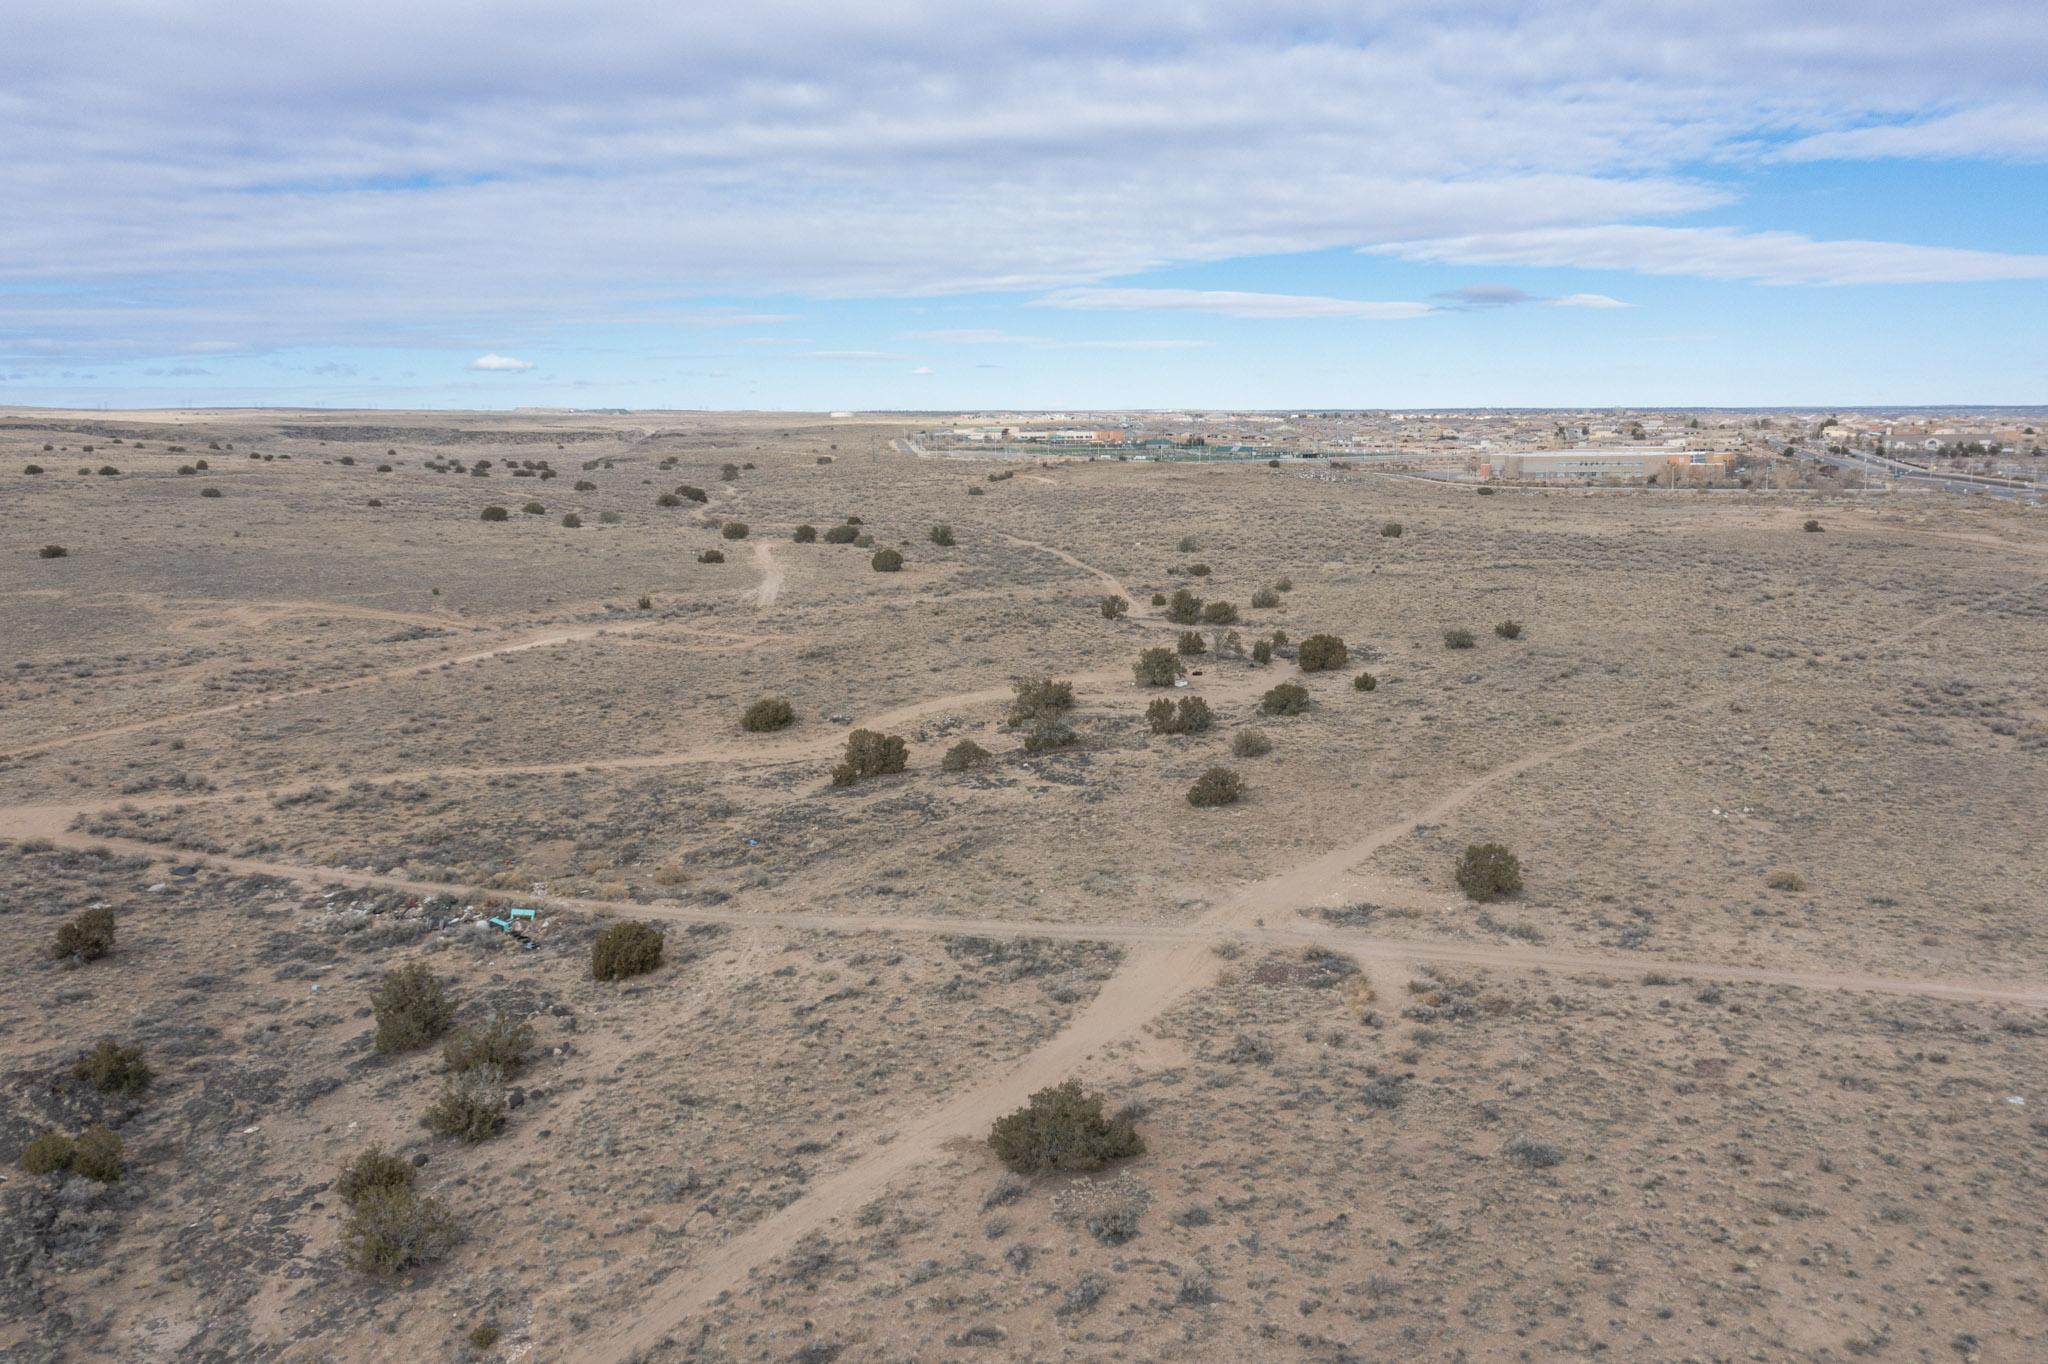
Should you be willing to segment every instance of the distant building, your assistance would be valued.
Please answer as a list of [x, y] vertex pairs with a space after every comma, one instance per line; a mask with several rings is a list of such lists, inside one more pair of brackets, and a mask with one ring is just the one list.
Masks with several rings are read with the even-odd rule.
[[1646, 449], [1574, 449], [1505, 454], [1500, 463], [1501, 476], [1510, 481], [1589, 481], [1612, 480], [1637, 483], [1670, 474], [1687, 481], [1707, 479], [1726, 473], [1733, 459], [1724, 453], [1695, 450], [1675, 451], [1659, 447]]

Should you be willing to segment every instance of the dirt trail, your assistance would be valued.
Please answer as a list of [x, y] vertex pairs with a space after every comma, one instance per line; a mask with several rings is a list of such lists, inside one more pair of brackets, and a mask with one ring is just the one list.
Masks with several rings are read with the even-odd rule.
[[785, 572], [774, 560], [771, 544], [764, 540], [754, 543], [754, 558], [762, 574], [762, 581], [753, 594], [754, 603], [757, 609], [765, 610], [773, 607], [779, 598], [785, 578]]

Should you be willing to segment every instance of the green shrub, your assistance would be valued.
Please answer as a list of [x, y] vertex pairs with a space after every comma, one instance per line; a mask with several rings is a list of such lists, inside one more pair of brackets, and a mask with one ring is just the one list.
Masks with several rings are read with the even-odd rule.
[[1276, 649], [1289, 643], [1289, 637], [1284, 630], [1274, 630], [1271, 636], [1271, 641]]
[[779, 697], [764, 697], [749, 705], [742, 716], [742, 728], [749, 732], [759, 733], [777, 731], [790, 725], [795, 718], [793, 708], [787, 700]]
[[694, 502], [703, 503], [708, 502], [708, 494], [703, 488], [687, 484], [679, 484], [674, 490], [674, 495], [680, 498]]
[[1177, 588], [1167, 603], [1167, 619], [1172, 623], [1185, 625], [1197, 623], [1203, 603], [1201, 599], [1185, 588]]
[[592, 977], [599, 981], [619, 980], [652, 972], [661, 966], [665, 935], [652, 925], [641, 921], [626, 920], [609, 926], [598, 934], [592, 945]]
[[594, 482], [587, 480], [578, 480], [573, 486], [573, 490], [579, 493], [585, 493], [595, 491], [597, 486]]
[[1404, 534], [1404, 526], [1398, 521], [1385, 521], [1380, 528], [1380, 536], [1387, 538], [1398, 538]]
[[453, 1216], [439, 1201], [417, 1195], [409, 1188], [369, 1189], [352, 1207], [343, 1227], [343, 1242], [350, 1261], [366, 1272], [388, 1276], [442, 1259], [462, 1240], [461, 1232]]
[[40, 1175], [71, 1169], [75, 1143], [70, 1136], [51, 1130], [33, 1139], [24, 1147], [20, 1159], [21, 1168], [31, 1175]]
[[346, 1204], [353, 1207], [371, 1192], [389, 1190], [410, 1191], [416, 1176], [415, 1168], [404, 1158], [385, 1152], [380, 1146], [372, 1146], [361, 1153], [342, 1168], [333, 1185], [336, 1195]]
[[1034, 720], [1023, 741], [1023, 748], [1027, 753], [1036, 754], [1059, 751], [1072, 747], [1079, 740], [1076, 731], [1061, 719], [1047, 715]]
[[943, 524], [937, 524], [930, 529], [929, 538], [933, 544], [943, 547], [952, 547], [957, 543], [951, 525]]
[[98, 1092], [137, 1096], [148, 1088], [153, 1075], [139, 1047], [123, 1047], [111, 1039], [101, 1039], [91, 1052], [81, 1055], [73, 1065], [74, 1078], [90, 1082]]
[[1008, 724], [1019, 725], [1035, 720], [1059, 715], [1071, 710], [1075, 704], [1072, 681], [1057, 681], [1049, 677], [1038, 679], [1018, 679], [1013, 682], [1014, 699]]
[[1146, 713], [1152, 734], [1179, 735], [1205, 732], [1212, 726], [1214, 717], [1206, 701], [1196, 695], [1175, 700], [1162, 697], [1151, 702]]
[[1152, 647], [1142, 651], [1133, 666], [1135, 679], [1140, 685], [1169, 686], [1181, 675], [1183, 669], [1174, 651], [1164, 647]]
[[1129, 601], [1120, 595], [1112, 594], [1101, 599], [1099, 610], [1104, 619], [1113, 621], [1123, 619], [1129, 610]]
[[545, 507], [540, 501], [528, 501], [523, 506], [522, 511], [529, 515], [541, 515], [545, 513]]
[[1251, 659], [1254, 664], [1263, 666], [1270, 664], [1273, 656], [1273, 647], [1270, 641], [1265, 639], [1261, 639], [1254, 642], [1251, 649]]
[[907, 748], [903, 738], [865, 729], [856, 729], [848, 738], [844, 759], [833, 771], [832, 780], [835, 785], [846, 786], [865, 779], [904, 771], [907, 765]]
[[1260, 757], [1270, 753], [1273, 746], [1271, 739], [1259, 730], [1240, 730], [1232, 738], [1232, 754], [1240, 759]]
[[821, 538], [825, 543], [834, 544], [850, 544], [856, 539], [859, 533], [854, 526], [847, 524], [833, 527], [825, 531]]
[[1165, 606], [1167, 603], [1167, 597], [1162, 593], [1155, 592], [1150, 599], [1150, 604], [1155, 607]]
[[415, 962], [384, 974], [373, 997], [372, 1010], [376, 1024], [374, 1047], [381, 1054], [396, 1054], [421, 1047], [444, 1035], [452, 1022], [455, 1008], [443, 984], [424, 963]]
[[443, 1057], [449, 1069], [461, 1073], [489, 1066], [507, 1077], [517, 1075], [530, 1061], [534, 1045], [533, 1029], [526, 1021], [515, 1019], [500, 1010], [483, 1024], [467, 1026], [457, 1031], [444, 1046]]
[[1262, 588], [1255, 591], [1251, 598], [1251, 606], [1255, 609], [1268, 609], [1277, 608], [1280, 604], [1280, 597], [1277, 591], [1269, 588]]
[[1179, 654], [1183, 656], [1195, 656], [1207, 652], [1207, 643], [1198, 631], [1185, 631], [1179, 636], [1176, 647]]
[[1185, 571], [1191, 576], [1199, 578], [1209, 576], [1213, 571], [1207, 563], [1195, 563], [1188, 566]]
[[1824, 529], [1822, 523], [1817, 519], [1808, 518], [1803, 525], [1803, 530], [1808, 533], [1821, 533]]
[[1229, 769], [1218, 766], [1207, 769], [1189, 789], [1186, 799], [1190, 805], [1203, 808], [1227, 805], [1237, 802], [1243, 795], [1244, 787], [1240, 775]]
[[1291, 716], [1305, 713], [1310, 705], [1310, 693], [1298, 683], [1284, 682], [1268, 690], [1261, 700], [1261, 710], [1266, 714], [1274, 716]]
[[1519, 860], [1502, 845], [1494, 843], [1468, 845], [1458, 859], [1455, 870], [1456, 883], [1471, 901], [1482, 902], [1519, 892], [1524, 887]]
[[482, 1324], [473, 1328], [468, 1334], [467, 1338], [470, 1345], [480, 1351], [487, 1351], [494, 1347], [500, 1338], [501, 1332], [495, 1325]]
[[1002, 1163], [1017, 1173], [1031, 1175], [1097, 1171], [1115, 1160], [1142, 1155], [1146, 1147], [1128, 1115], [1105, 1116], [1102, 1096], [1084, 1092], [1076, 1081], [1070, 1081], [1035, 1093], [1024, 1107], [995, 1121], [987, 1141]]
[[1361, 692], [1371, 692], [1377, 689], [1378, 682], [1375, 676], [1368, 671], [1362, 671], [1354, 677], [1353, 684], [1354, 689]]
[[1235, 623], [1238, 618], [1237, 608], [1231, 602], [1217, 600], [1208, 602], [1202, 607], [1201, 620], [1210, 625], [1225, 626]]
[[806, 544], [816, 542], [818, 538], [818, 532], [814, 526], [808, 524], [798, 525], [793, 534], [794, 543]]
[[509, 510], [503, 506], [497, 505], [489, 505], [482, 509], [480, 519], [487, 522], [503, 522], [509, 520]]
[[1341, 669], [1349, 663], [1349, 651], [1341, 638], [1327, 633], [1319, 633], [1304, 639], [1298, 649], [1297, 662], [1301, 672], [1313, 672]]
[[1451, 628], [1443, 631], [1442, 636], [1445, 647], [1451, 649], [1469, 649], [1474, 647], [1476, 642], [1473, 632], [1463, 628]]
[[101, 1183], [112, 1183], [120, 1180], [125, 1171], [125, 1158], [123, 1142], [118, 1134], [103, 1126], [95, 1126], [80, 1133], [73, 1144], [70, 1165], [74, 1173]]
[[563, 515], [560, 524], [565, 528], [580, 528], [583, 523], [581, 517], [574, 512]]
[[503, 1124], [508, 1108], [503, 1071], [487, 1065], [462, 1072], [445, 1083], [441, 1093], [421, 1118], [421, 1124], [437, 1136], [457, 1138], [468, 1144], [476, 1144], [493, 1137]]
[[717, 564], [726, 562], [725, 556], [721, 550], [714, 548], [708, 548], [699, 553], [698, 562], [708, 564]]
[[899, 551], [886, 547], [877, 551], [871, 558], [871, 567], [878, 572], [897, 572], [903, 567], [904, 559]]
[[1494, 631], [1497, 637], [1506, 640], [1515, 640], [1521, 637], [1524, 627], [1520, 621], [1509, 619], [1496, 624]]
[[962, 739], [950, 748], [941, 759], [941, 769], [952, 774], [988, 766], [992, 754], [971, 739]]
[[106, 956], [112, 951], [115, 941], [115, 915], [109, 907], [97, 906], [80, 912], [59, 927], [52, 944], [51, 955], [53, 959], [83, 962], [97, 960]]
[[722, 528], [721, 533], [726, 540], [734, 541], [747, 538], [750, 533], [750, 527], [747, 523], [735, 520], [726, 522]]
[[682, 499], [674, 493], [665, 493], [658, 495], [656, 505], [662, 508], [674, 508], [680, 506]]

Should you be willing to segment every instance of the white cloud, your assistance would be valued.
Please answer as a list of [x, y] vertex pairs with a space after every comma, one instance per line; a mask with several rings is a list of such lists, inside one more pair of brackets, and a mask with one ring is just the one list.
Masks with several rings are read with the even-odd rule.
[[533, 363], [502, 355], [492, 353], [481, 356], [470, 362], [467, 368], [474, 371], [497, 372], [521, 372], [531, 370], [535, 367]]
[[1430, 304], [1415, 302], [1379, 302], [1317, 296], [1231, 291], [1135, 288], [1075, 288], [1056, 292], [1034, 301], [1033, 306], [1091, 310], [1153, 310], [1199, 312], [1239, 318], [1272, 319], [1331, 318], [1374, 320], [1400, 320], [1421, 316], [1435, 310]]
[[2024, 255], [1874, 241], [1817, 240], [1792, 232], [1751, 232], [1725, 227], [1704, 228], [1612, 225], [1499, 233], [1396, 243], [1368, 249], [1412, 260], [1470, 265], [1499, 265], [1618, 270], [1786, 285], [1953, 283], [2048, 278], [2048, 255]]
[[904, 333], [903, 338], [952, 345], [1012, 345], [1036, 349], [1141, 351], [1194, 349], [1206, 346], [1208, 342], [1192, 339], [1162, 338], [1112, 338], [1062, 339], [1031, 335], [1014, 335], [991, 329], [945, 329]]
[[1601, 310], [1624, 309], [1635, 306], [1604, 294], [1594, 293], [1575, 293], [1542, 301], [1550, 306]]
[[911, 370], [910, 373], [915, 376], [931, 376], [934, 372], [930, 366], [920, 366]]

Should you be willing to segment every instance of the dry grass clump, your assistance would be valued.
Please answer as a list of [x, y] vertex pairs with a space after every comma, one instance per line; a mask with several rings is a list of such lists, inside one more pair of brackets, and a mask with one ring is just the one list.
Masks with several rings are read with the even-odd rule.
[[834, 785], [847, 786], [873, 777], [903, 772], [907, 765], [907, 746], [900, 736], [886, 735], [868, 729], [856, 729], [848, 738], [846, 751], [842, 762], [833, 770], [832, 779]]
[[343, 1167], [333, 1185], [334, 1193], [351, 1207], [373, 1191], [411, 1191], [417, 1174], [411, 1163], [375, 1145], [365, 1150]]
[[1031, 1175], [1092, 1172], [1103, 1168], [1112, 1161], [1144, 1154], [1145, 1145], [1127, 1114], [1105, 1115], [1102, 1095], [1084, 1092], [1076, 1080], [1036, 1092], [1024, 1107], [994, 1122], [987, 1142], [1003, 1164], [1016, 1173]]
[[652, 925], [644, 922], [628, 920], [611, 925], [599, 933], [592, 945], [592, 977], [599, 981], [614, 981], [652, 972], [662, 964], [664, 935]]
[[1509, 619], [1498, 623], [1494, 628], [1495, 635], [1504, 640], [1515, 640], [1520, 638], [1524, 629], [1522, 622], [1513, 619]]
[[1766, 878], [1766, 886], [1773, 890], [1792, 892], [1804, 891], [1807, 887], [1807, 883], [1797, 872], [1787, 868], [1779, 868], [1771, 871]]
[[1239, 731], [1232, 737], [1232, 754], [1241, 759], [1260, 757], [1271, 752], [1273, 745], [1271, 739], [1261, 731], [1249, 729]]
[[1476, 640], [1472, 631], [1464, 628], [1448, 628], [1441, 633], [1445, 648], [1456, 650], [1469, 649], [1475, 646]]

